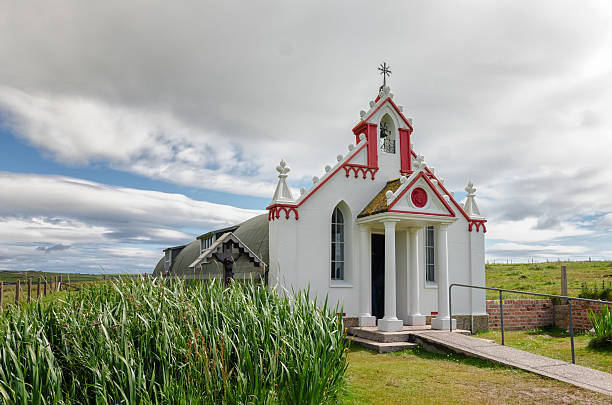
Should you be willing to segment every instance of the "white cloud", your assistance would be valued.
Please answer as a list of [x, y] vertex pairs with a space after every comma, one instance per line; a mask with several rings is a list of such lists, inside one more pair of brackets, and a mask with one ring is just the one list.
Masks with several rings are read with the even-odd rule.
[[[578, 7], [571, 1], [451, 2], [332, 3], [319, 1], [297, 4], [275, 1], [254, 4], [229, 1], [218, 4], [190, 1], [153, 6], [148, 2], [99, 2], [94, 5], [65, 0], [42, 12], [26, 1], [0, 6], [0, 52], [9, 63], [0, 65], [0, 112], [18, 135], [61, 162], [102, 165], [184, 185], [241, 194], [272, 196], [275, 164], [284, 156], [293, 168], [288, 182], [294, 187], [316, 175], [354, 140], [350, 129], [379, 86], [374, 66], [384, 59], [392, 65], [391, 88], [407, 115], [415, 118], [414, 145], [442, 175], [451, 189], [462, 186], [471, 178], [478, 184], [481, 210], [489, 220], [487, 237], [518, 244], [555, 245], [561, 239], [588, 237], [594, 232], [584, 218], [612, 213], [610, 117], [607, 109], [612, 103], [611, 5], [587, 0]], [[153, 204], [154, 196], [138, 193], [137, 201], [151, 208], [143, 211], [100, 207], [98, 218], [79, 213], [81, 205], [96, 207], [96, 199], [75, 195], [76, 203], [65, 210], [50, 189], [50, 206], [32, 208], [26, 216], [84, 218], [82, 227], [103, 227], [105, 238], [133, 241], [175, 240], [181, 237], [179, 229], [196, 209], [178, 197], [162, 197], [163, 207]], [[153, 225], [130, 227], [112, 218], [137, 218], [142, 225], [148, 212], [163, 212]], [[125, 201], [133, 197], [129, 192], [112, 191]], [[23, 202], [26, 209], [38, 195], [28, 195]], [[222, 221], [222, 215], [204, 220], [206, 224]], [[62, 242], [61, 230], [47, 233]]]
[[111, 186], [67, 177], [0, 173], [0, 239], [0, 268], [21, 269], [29, 267], [57, 270], [96, 271], [102, 266], [109, 271], [150, 271], [161, 254], [161, 248], [191, 241], [196, 236], [176, 230], [182, 228], [210, 230], [238, 223], [263, 212], [189, 199], [182, 195]]

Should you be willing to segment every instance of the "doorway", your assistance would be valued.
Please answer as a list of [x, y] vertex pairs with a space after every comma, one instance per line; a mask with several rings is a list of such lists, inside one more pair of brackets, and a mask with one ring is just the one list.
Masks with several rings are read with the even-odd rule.
[[371, 245], [372, 258], [371, 269], [372, 307], [372, 315], [376, 317], [376, 319], [382, 319], [384, 316], [384, 295], [385, 273], [385, 239], [384, 235], [372, 234]]

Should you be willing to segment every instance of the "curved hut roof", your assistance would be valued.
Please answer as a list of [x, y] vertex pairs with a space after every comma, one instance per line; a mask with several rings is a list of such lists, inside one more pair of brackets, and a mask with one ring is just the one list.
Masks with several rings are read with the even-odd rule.
[[156, 277], [160, 276], [162, 273], [164, 269], [164, 263], [165, 257], [162, 257], [158, 262], [155, 267], [153, 272], [153, 276]]
[[[263, 214], [252, 218], [242, 223], [233, 232], [242, 242], [266, 264], [269, 262], [269, 232], [267, 214]], [[195, 240], [185, 246], [177, 256], [170, 270], [170, 275], [175, 276], [179, 275], [184, 276], [189, 276], [194, 274], [195, 270], [188, 267], [200, 256], [200, 240]], [[216, 262], [203, 265], [204, 272], [215, 273], [223, 269]], [[162, 257], [155, 268], [153, 275], [156, 276], [162, 273], [164, 266], [164, 258]]]

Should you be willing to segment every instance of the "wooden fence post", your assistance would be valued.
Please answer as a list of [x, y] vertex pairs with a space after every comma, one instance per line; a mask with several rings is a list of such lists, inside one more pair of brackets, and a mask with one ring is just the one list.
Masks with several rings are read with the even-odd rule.
[[41, 277], [38, 277], [37, 286], [37, 299], [40, 299], [41, 295]]
[[561, 268], [561, 295], [563, 296], [567, 296], [567, 269], [566, 265], [562, 265]]
[[4, 282], [0, 281], [0, 310], [2, 306], [3, 294], [3, 283]]
[[32, 285], [31, 278], [28, 278], [28, 282], [27, 297], [27, 302], [30, 303], [31, 301], [31, 289]]
[[17, 280], [16, 282], [15, 299], [15, 304], [17, 305], [19, 304], [20, 296], [20, 280]]
[[61, 291], [62, 280], [62, 276], [60, 274], [58, 282], [57, 291]]
[[46, 278], [45, 276], [44, 285], [44, 292], [43, 296], [46, 296], [47, 294], [48, 283]]

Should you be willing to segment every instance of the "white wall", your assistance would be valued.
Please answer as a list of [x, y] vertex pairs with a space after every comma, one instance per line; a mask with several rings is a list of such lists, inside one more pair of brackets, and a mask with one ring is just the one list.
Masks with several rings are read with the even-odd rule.
[[[321, 300], [328, 296], [330, 304], [340, 303], [348, 317], [358, 316], [360, 312], [359, 263], [359, 232], [355, 221], [359, 213], [384, 186], [388, 180], [397, 179], [400, 175], [400, 152], [399, 137], [396, 133], [393, 138], [397, 140], [395, 155], [378, 151], [379, 168], [374, 180], [360, 176], [356, 178], [351, 174], [347, 179], [344, 169], [340, 169], [299, 208], [299, 221], [291, 214], [287, 220], [282, 212], [280, 218], [269, 222], [270, 232], [270, 270], [269, 281], [271, 285], [278, 282], [288, 290], [292, 287], [301, 289], [310, 286], [311, 294]], [[448, 232], [449, 282], [484, 284], [484, 238], [482, 232], [468, 232], [468, 224], [457, 209], [451, 205], [459, 219], [450, 226]], [[345, 252], [346, 258], [344, 282], [332, 282], [330, 266], [331, 254], [331, 215], [337, 203], [342, 203], [345, 214], [346, 232]], [[396, 234], [397, 274], [397, 312], [400, 319], [409, 313], [409, 307], [407, 267], [407, 243], [405, 231], [399, 229]], [[437, 310], [437, 286], [426, 286], [425, 277], [424, 232], [419, 232], [419, 248], [421, 313], [428, 315]], [[484, 294], [473, 294], [465, 290], [455, 289], [453, 293], [453, 314], [485, 313]], [[385, 104], [370, 121], [374, 122], [387, 113], [393, 118], [396, 128], [402, 126], [394, 110]], [[365, 164], [366, 148], [353, 159], [352, 163]]]

